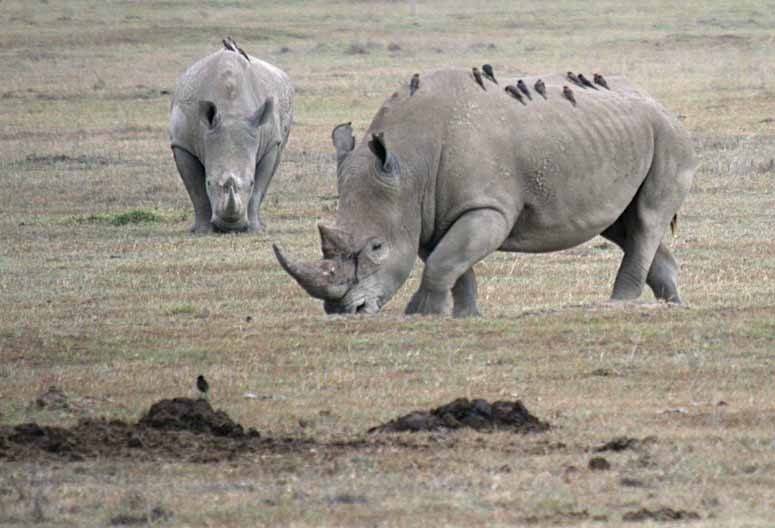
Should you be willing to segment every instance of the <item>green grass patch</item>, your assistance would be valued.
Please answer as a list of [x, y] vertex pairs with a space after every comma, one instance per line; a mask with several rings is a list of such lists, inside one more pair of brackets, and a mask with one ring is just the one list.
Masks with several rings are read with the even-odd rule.
[[176, 223], [185, 219], [187, 214], [179, 211], [167, 211], [136, 209], [120, 213], [98, 213], [87, 215], [78, 215], [67, 217], [63, 223], [72, 225], [93, 224], [117, 226], [123, 226], [135, 224], [168, 223]]

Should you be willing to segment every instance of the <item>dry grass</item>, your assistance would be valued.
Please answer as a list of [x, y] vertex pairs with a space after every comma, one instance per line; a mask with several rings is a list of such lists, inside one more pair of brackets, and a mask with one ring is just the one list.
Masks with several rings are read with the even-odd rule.
[[[32, 522], [101, 527], [122, 514], [169, 525], [544, 525], [620, 524], [625, 512], [666, 507], [700, 513], [699, 526], [768, 526], [775, 522], [775, 366], [775, 141], [773, 10], [766, 2], [620, 3], [535, 2], [521, 6], [502, 0], [480, 4], [435, 0], [418, 3], [418, 16], [411, 19], [405, 2], [281, 2], [268, 7], [227, 1], [195, 2], [3, 2], [4, 31], [0, 35], [0, 299], [0, 422], [74, 423], [79, 414], [41, 412], [28, 405], [42, 388], [56, 383], [80, 403], [80, 414], [133, 419], [158, 398], [192, 394], [194, 376], [203, 371], [211, 381], [214, 402], [237, 420], [268, 434], [308, 436], [324, 441], [359, 438], [367, 428], [417, 408], [433, 407], [457, 397], [521, 398], [532, 412], [556, 426], [546, 435], [519, 437], [503, 434], [424, 435], [333, 457], [320, 453], [292, 453], [216, 465], [98, 461], [50, 465], [2, 463], [0, 474], [0, 524], [23, 526]], [[681, 282], [687, 309], [642, 303], [619, 309], [605, 304], [619, 259], [618, 250], [598, 239], [572, 250], [549, 255], [492, 255], [479, 266], [482, 320], [404, 318], [400, 313], [417, 283], [416, 272], [380, 317], [331, 319], [284, 274], [270, 253], [272, 240], [310, 258], [317, 253], [315, 221], [333, 216], [336, 190], [329, 134], [332, 125], [349, 120], [362, 132], [383, 99], [416, 71], [487, 63], [504, 72], [599, 71], [625, 74], [675, 111], [692, 131], [702, 163], [672, 246], [682, 263]], [[265, 206], [267, 235], [189, 237], [190, 204], [171, 160], [166, 134], [168, 92], [185, 66], [216, 48], [228, 33], [249, 51], [288, 70], [298, 89], [296, 127]], [[657, 438], [641, 450], [606, 453], [611, 471], [588, 470], [590, 449], [620, 435]]]

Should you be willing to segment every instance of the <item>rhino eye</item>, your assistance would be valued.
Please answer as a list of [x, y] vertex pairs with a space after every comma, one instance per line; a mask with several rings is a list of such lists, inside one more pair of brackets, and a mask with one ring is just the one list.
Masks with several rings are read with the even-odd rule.
[[380, 242], [374, 242], [371, 247], [372, 251], [379, 251], [381, 248], [382, 250], [382, 243]]

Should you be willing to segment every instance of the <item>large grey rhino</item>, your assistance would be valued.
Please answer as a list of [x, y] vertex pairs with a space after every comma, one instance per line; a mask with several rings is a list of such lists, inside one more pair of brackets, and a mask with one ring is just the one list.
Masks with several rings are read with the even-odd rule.
[[194, 63], [178, 79], [172, 102], [169, 135], [175, 162], [194, 207], [195, 217], [192, 232], [229, 231], [257, 231], [263, 228], [259, 215], [259, 209], [277, 167], [291, 127], [294, 91], [286, 74], [275, 66], [248, 55], [230, 41], [224, 41], [226, 47]]
[[[567, 249], [602, 234], [625, 251], [613, 288], [613, 300], [637, 299], [646, 282], [659, 299], [679, 303], [676, 261], [661, 240], [689, 191], [696, 165], [691, 141], [681, 124], [658, 103], [619, 77], [608, 80], [611, 89], [573, 87], [575, 105], [563, 94], [564, 76], [545, 76], [546, 99], [535, 94], [520, 102], [498, 85], [486, 80], [480, 86], [469, 71], [445, 70], [420, 76], [419, 88], [412, 97], [407, 86], [385, 101], [367, 130], [365, 140], [356, 146], [349, 124], [337, 126], [331, 135], [336, 149], [339, 200], [335, 227], [319, 224], [323, 259], [312, 263], [295, 262], [275, 246], [275, 254], [285, 270], [311, 295], [324, 300], [327, 313], [377, 312], [406, 280], [418, 254], [425, 264], [420, 287], [407, 306], [406, 313], [431, 314], [452, 313], [456, 316], [479, 315], [473, 265], [494, 251], [545, 252]], [[537, 78], [524, 78], [530, 88]]]

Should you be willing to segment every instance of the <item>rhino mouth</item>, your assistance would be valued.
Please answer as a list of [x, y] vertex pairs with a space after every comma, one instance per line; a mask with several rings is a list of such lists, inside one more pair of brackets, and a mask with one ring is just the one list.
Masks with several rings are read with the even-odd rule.
[[221, 218], [214, 218], [212, 222], [213, 227], [216, 232], [225, 233], [238, 232], [242, 232], [247, 231], [248, 227], [248, 223], [240, 220], [231, 221]]
[[360, 298], [353, 301], [324, 301], [324, 309], [327, 314], [334, 315], [370, 315], [377, 314], [381, 310], [382, 304], [379, 298], [373, 299]]

